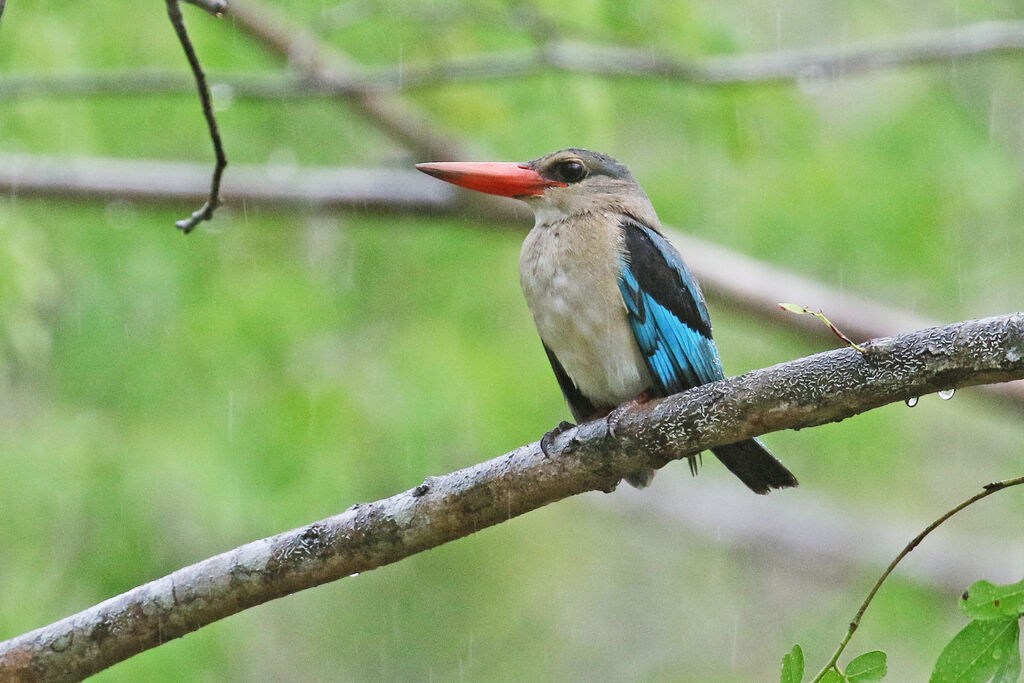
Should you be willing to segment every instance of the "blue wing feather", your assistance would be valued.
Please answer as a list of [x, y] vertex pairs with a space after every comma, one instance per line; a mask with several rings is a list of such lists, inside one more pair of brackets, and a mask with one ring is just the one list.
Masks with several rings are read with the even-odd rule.
[[716, 345], [711, 337], [710, 321], [703, 297], [695, 280], [679, 254], [659, 232], [631, 218], [626, 218], [622, 225], [625, 235], [625, 248], [620, 264], [619, 286], [626, 305], [629, 322], [639, 347], [645, 356], [648, 368], [658, 384], [659, 393], [671, 394], [724, 377]]

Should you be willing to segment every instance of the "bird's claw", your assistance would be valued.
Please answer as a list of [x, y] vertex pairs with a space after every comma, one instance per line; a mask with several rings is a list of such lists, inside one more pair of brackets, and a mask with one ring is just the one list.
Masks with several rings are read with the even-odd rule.
[[636, 407], [645, 403], [650, 400], [649, 392], [645, 390], [633, 398], [613, 409], [606, 415], [606, 420], [609, 436], [615, 438], [615, 430], [620, 418], [623, 414]]
[[698, 472], [699, 466], [702, 466], [702, 453], [698, 453], [693, 455], [687, 456], [688, 463], [690, 471], [692, 476], [697, 476]]
[[540, 440], [540, 448], [545, 457], [550, 459], [550, 450], [553, 445], [556, 438], [563, 433], [577, 426], [567, 421], [561, 421], [555, 428], [547, 432]]

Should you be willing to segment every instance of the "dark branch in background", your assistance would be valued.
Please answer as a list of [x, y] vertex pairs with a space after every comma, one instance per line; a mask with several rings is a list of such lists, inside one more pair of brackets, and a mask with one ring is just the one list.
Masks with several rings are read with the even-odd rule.
[[567, 71], [616, 76], [647, 76], [710, 85], [751, 84], [775, 81], [835, 78], [885, 68], [950, 60], [1024, 49], [1024, 22], [985, 22], [947, 30], [930, 31], [887, 40], [855, 43], [838, 48], [819, 48], [690, 60], [656, 54], [646, 50], [577, 43], [557, 43], [547, 50], [547, 58], [553, 67]]
[[[451, 83], [516, 78], [552, 70], [615, 77], [643, 77], [705, 85], [759, 85], [767, 82], [793, 80], [806, 82], [843, 77], [893, 67], [933, 63], [1024, 51], [1024, 22], [986, 22], [949, 30], [914, 34], [897, 39], [850, 44], [839, 48], [817, 48], [744, 55], [685, 59], [644, 49], [576, 42], [552, 41], [540, 47], [464, 56], [432, 64], [333, 69], [325, 80], [322, 73], [306, 70], [303, 77], [258, 74], [217, 76], [214, 80], [230, 87], [238, 98], [267, 99], [374, 95], [439, 86]], [[35, 96], [80, 96], [171, 93], [178, 94], [193, 91], [190, 83], [175, 74], [143, 71], [117, 74], [90, 74], [74, 76], [7, 76], [0, 79], [0, 98]], [[265, 27], [246, 13], [243, 27], [277, 52], [288, 49], [282, 40], [303, 41], [302, 36], [279, 36], [271, 43]], [[313, 42], [315, 55], [323, 58], [321, 43]], [[416, 134], [417, 147], [424, 141]], [[233, 5], [232, 14], [242, 12]]]
[[436, 86], [450, 83], [523, 77], [551, 70], [611, 77], [654, 78], [707, 86], [750, 85], [793, 80], [810, 83], [882, 69], [919, 64], [946, 63], [954, 59], [1024, 51], [1024, 22], [982, 22], [949, 30], [925, 32], [881, 41], [867, 41], [839, 47], [815, 48], [733, 56], [684, 58], [647, 49], [594, 43], [554, 40], [533, 48], [466, 56], [428, 65], [403, 64], [399, 67], [364, 71], [362, 77], [335, 83], [336, 87], [352, 91], [395, 91]]
[[648, 77], [705, 85], [739, 85], [791, 80], [814, 81], [852, 75], [879, 69], [1024, 50], [1024, 22], [985, 22], [948, 30], [924, 32], [893, 39], [855, 43], [838, 48], [815, 48], [755, 54], [687, 59], [646, 49], [581, 42], [553, 41], [539, 48], [471, 56], [427, 66], [402, 65], [401, 74], [381, 72], [367, 81], [380, 87], [385, 84], [394, 89], [432, 86], [449, 82], [516, 77], [549, 69], [614, 77]]
[[2, 20], [3, 13], [5, 8], [6, 0], [0, 0], [0, 20]]
[[[456, 201], [455, 188], [434, 182], [415, 170], [349, 167], [298, 167], [286, 165], [261, 165], [233, 164], [231, 174], [225, 178], [221, 190], [221, 200], [227, 205], [259, 204], [284, 209], [378, 210], [389, 212], [450, 212]], [[0, 189], [12, 195], [71, 198], [106, 201], [176, 202], [201, 200], [209, 190], [209, 173], [206, 166], [194, 163], [95, 158], [46, 157], [29, 155], [0, 155]]]
[[0, 680], [80, 680], [135, 654], [252, 606], [311, 587], [389, 564], [564, 498], [591, 490], [612, 491], [624, 474], [646, 467], [656, 467], [717, 445], [781, 429], [809, 427], [841, 419], [893, 402], [938, 390], [1024, 378], [1024, 312], [930, 329], [869, 343], [866, 354], [845, 348], [766, 368], [612, 414], [615, 436], [610, 438], [607, 420], [593, 421], [559, 435], [546, 457], [536, 442], [470, 468], [424, 481], [420, 486], [376, 502], [355, 505], [339, 515], [249, 544], [180, 570], [55, 623], [0, 643]]
[[[209, 197], [201, 208], [191, 214], [189, 218], [177, 221], [176, 226], [188, 234], [202, 221], [211, 219], [220, 202], [219, 196], [222, 172], [228, 163], [222, 145], [208, 84], [203, 70], [186, 29], [178, 0], [166, 0], [168, 15], [191, 67], [214, 149], [216, 160], [209, 191]], [[224, 11], [226, 4], [223, 0], [185, 0], [216, 15]]]

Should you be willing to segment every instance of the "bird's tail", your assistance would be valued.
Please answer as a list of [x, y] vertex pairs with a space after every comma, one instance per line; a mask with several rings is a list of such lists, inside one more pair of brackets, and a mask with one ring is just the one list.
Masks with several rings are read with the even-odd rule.
[[749, 439], [744, 441], [715, 448], [711, 450], [721, 462], [750, 489], [759, 494], [765, 494], [774, 489], [798, 486], [798, 482], [794, 475], [778, 460], [774, 457], [758, 439]]

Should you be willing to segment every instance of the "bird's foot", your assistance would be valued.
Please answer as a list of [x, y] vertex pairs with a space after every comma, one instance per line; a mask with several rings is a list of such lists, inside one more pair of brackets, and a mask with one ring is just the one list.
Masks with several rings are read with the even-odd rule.
[[550, 450], [554, 443], [555, 437], [577, 426], [567, 421], [561, 421], [555, 428], [547, 432], [540, 440], [540, 448], [545, 457], [550, 459]]
[[644, 390], [634, 397], [607, 413], [606, 419], [609, 435], [615, 438], [615, 430], [622, 415], [630, 410], [647, 402], [652, 398], [648, 390]]

